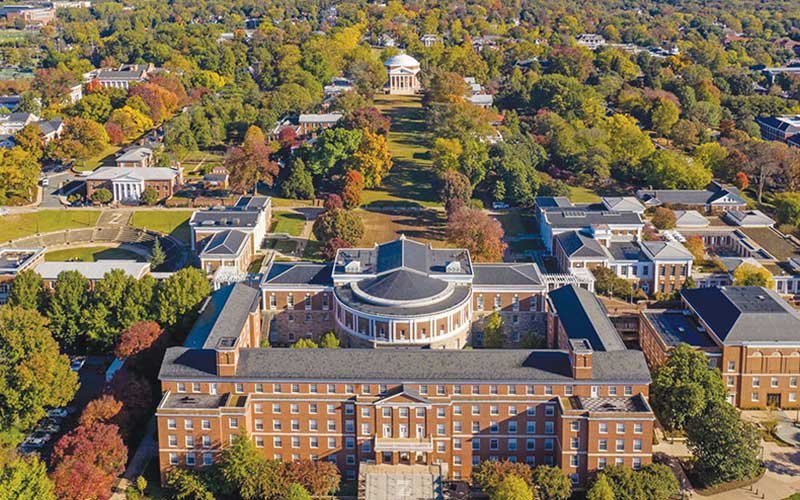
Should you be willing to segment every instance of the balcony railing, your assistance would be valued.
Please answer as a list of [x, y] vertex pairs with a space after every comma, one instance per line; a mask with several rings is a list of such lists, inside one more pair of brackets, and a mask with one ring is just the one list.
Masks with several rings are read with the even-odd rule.
[[380, 452], [433, 452], [433, 442], [432, 438], [393, 438], [375, 437], [375, 451]]

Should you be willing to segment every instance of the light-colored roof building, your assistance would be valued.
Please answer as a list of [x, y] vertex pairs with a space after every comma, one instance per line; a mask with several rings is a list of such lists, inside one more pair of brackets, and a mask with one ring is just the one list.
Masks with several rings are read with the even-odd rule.
[[38, 274], [46, 281], [53, 281], [57, 280], [59, 274], [64, 271], [77, 271], [89, 280], [94, 281], [100, 280], [109, 272], [116, 269], [122, 270], [129, 276], [138, 279], [149, 273], [151, 265], [147, 262], [139, 262], [135, 260], [100, 260], [95, 262], [71, 262], [49, 261], [40, 263], [35, 269]]

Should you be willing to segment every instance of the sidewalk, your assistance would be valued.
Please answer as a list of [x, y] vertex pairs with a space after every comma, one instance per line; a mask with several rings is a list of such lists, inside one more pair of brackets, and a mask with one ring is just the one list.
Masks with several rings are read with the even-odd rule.
[[134, 483], [137, 477], [143, 474], [148, 464], [157, 454], [157, 442], [155, 437], [156, 431], [156, 420], [153, 416], [148, 422], [144, 436], [131, 460], [122, 476], [115, 485], [111, 500], [126, 500], [127, 496], [125, 492], [128, 486]]

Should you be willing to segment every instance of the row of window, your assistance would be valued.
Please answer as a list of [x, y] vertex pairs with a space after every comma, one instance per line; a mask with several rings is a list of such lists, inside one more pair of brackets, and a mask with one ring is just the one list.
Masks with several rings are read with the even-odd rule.
[[[483, 311], [485, 306], [484, 302], [484, 298], [482, 294], [476, 294], [476, 311]], [[493, 300], [493, 308], [496, 310], [502, 308], [502, 296], [499, 294], [495, 294]], [[520, 311], [520, 302], [519, 297], [516, 293], [512, 298], [511, 306], [513, 311]], [[537, 311], [537, 296], [530, 296], [529, 305], [529, 311]]]
[[[476, 395], [482, 394], [501, 395], [500, 387], [504, 388], [502, 395], [520, 395], [517, 385], [472, 385], [468, 386], [452, 385], [448, 393], [447, 386], [440, 384], [432, 386], [423, 384], [416, 387], [420, 394], [425, 395], [433, 394], [442, 396], [467, 394]], [[337, 394], [337, 386], [333, 384], [302, 384], [295, 383], [287, 385], [291, 394], [321, 394], [324, 387], [326, 394]], [[371, 394], [375, 387], [370, 384], [344, 384], [344, 394], [357, 394], [357, 388], [359, 393], [365, 395]], [[539, 386], [531, 385], [526, 385], [524, 395], [555, 395], [554, 386], [550, 385]], [[201, 384], [177, 382], [177, 393], [186, 393], [189, 386], [193, 393], [201, 393]], [[257, 383], [253, 387], [255, 394], [266, 393], [265, 388], [271, 384]], [[276, 394], [284, 393], [285, 384], [272, 384], [271, 393]], [[389, 390], [389, 386], [385, 384], [377, 384], [377, 395], [386, 394]], [[618, 396], [618, 387], [613, 385], [606, 388], [607, 396]], [[234, 393], [245, 393], [245, 383], [234, 383]], [[633, 386], [623, 386], [623, 396], [633, 396]], [[574, 385], [564, 385], [564, 394], [568, 396], [574, 393]], [[591, 386], [592, 397], [599, 397], [601, 386]], [[212, 382], [209, 386], [209, 391], [212, 395], [217, 393], [217, 384]], [[306, 392], [301, 392], [301, 388], [307, 388]], [[795, 386], [797, 377], [793, 377]]]
[[[312, 294], [306, 292], [303, 302], [303, 306], [305, 310], [312, 310]], [[330, 298], [328, 293], [322, 293], [322, 310], [329, 310], [330, 306]], [[277, 297], [275, 293], [269, 295], [269, 309], [277, 309]], [[290, 293], [286, 295], [286, 308], [294, 308], [295, 304], [293, 294]]]
[[[789, 379], [789, 386], [795, 389], [798, 385], [798, 377], [792, 375]], [[752, 387], [757, 388], [761, 386], [761, 377], [753, 377], [751, 380]], [[770, 377], [770, 387], [775, 388], [779, 387], [779, 377]], [[729, 385], [733, 385], [731, 381], [733, 377], [728, 377], [728, 381]]]

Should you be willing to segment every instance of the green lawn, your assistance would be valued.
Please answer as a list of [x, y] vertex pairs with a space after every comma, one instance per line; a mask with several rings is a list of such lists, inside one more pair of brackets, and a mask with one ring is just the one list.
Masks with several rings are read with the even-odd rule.
[[93, 246], [95, 247], [72, 248], [47, 252], [45, 255], [45, 261], [73, 261], [94, 262], [98, 260], [107, 260], [118, 259], [144, 261], [141, 256], [128, 250], [107, 246]]
[[273, 217], [273, 224], [271, 232], [276, 233], [287, 233], [292, 236], [300, 236], [306, 221], [305, 216], [296, 212], [276, 212]]
[[507, 212], [494, 216], [501, 222], [506, 236], [513, 236], [523, 234], [534, 234], [538, 233], [538, 228], [534, 214], [530, 212], [525, 212], [516, 209], [512, 209]]
[[583, 187], [573, 186], [569, 186], [569, 190], [570, 192], [569, 196], [570, 200], [574, 203], [596, 203], [601, 201], [601, 197], [593, 191], [587, 188]]
[[363, 203], [385, 200], [412, 200], [428, 206], [437, 204], [437, 197], [433, 186], [436, 176], [432, 169], [428, 149], [425, 115], [419, 96], [380, 95], [375, 97], [375, 106], [391, 119], [391, 127], [388, 137], [388, 145], [394, 165], [383, 181], [383, 189], [364, 191]]
[[28, 236], [39, 233], [44, 233], [67, 229], [95, 226], [101, 211], [87, 210], [42, 210], [35, 212], [9, 215], [0, 217], [0, 226], [2, 230], [0, 234], [1, 241], [6, 241]]
[[74, 166], [74, 170], [79, 171], [92, 171], [101, 166], [103, 166], [104, 161], [110, 157], [112, 158], [121, 148], [118, 146], [110, 145], [98, 154], [86, 160], [76, 162]]
[[163, 210], [138, 210], [133, 213], [130, 223], [133, 227], [144, 229], [153, 230], [171, 235], [185, 242], [189, 242], [191, 238], [191, 233], [189, 228], [188, 221], [193, 211], [187, 210], [161, 209]]

